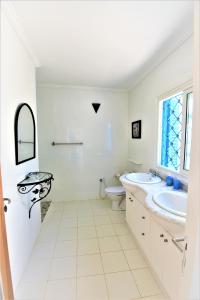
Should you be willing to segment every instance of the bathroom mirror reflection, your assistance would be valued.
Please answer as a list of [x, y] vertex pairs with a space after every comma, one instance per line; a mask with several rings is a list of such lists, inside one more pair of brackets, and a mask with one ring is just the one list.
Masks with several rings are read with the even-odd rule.
[[32, 159], [35, 158], [35, 122], [33, 113], [31, 108], [27, 103], [23, 103], [18, 106], [18, 107], [16, 111], [15, 120], [15, 151], [16, 165], [17, 165]]

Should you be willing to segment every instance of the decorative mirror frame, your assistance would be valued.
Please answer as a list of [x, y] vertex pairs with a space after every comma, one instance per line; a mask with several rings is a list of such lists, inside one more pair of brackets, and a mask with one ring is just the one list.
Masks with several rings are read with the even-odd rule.
[[[26, 103], [23, 103], [18, 106], [15, 114], [14, 125], [15, 143], [15, 157], [16, 165], [18, 165], [27, 161], [34, 159], [36, 156], [36, 128], [34, 115], [32, 110], [30, 106]], [[25, 105], [29, 110], [31, 114], [33, 123], [33, 156], [27, 159], [20, 161], [18, 159], [18, 123], [19, 115], [21, 110]]]

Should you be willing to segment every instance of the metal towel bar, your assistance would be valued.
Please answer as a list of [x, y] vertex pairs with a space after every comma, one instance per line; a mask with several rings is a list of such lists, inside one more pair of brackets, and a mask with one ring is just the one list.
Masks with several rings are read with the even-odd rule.
[[83, 145], [83, 142], [65, 142], [61, 143], [53, 142], [51, 144], [52, 146], [61, 145]]
[[18, 140], [19, 144], [33, 144], [33, 142], [29, 141], [25, 141], [19, 140], [19, 142]]

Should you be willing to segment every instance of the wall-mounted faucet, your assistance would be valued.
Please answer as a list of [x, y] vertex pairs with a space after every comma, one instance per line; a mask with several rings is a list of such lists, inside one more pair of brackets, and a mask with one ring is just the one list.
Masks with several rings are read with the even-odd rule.
[[149, 169], [149, 171], [152, 175], [153, 176], [161, 177], [159, 172], [158, 172], [154, 169]]

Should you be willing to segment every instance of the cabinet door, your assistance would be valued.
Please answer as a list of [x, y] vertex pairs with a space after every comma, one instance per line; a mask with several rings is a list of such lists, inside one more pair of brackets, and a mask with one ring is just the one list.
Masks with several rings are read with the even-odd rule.
[[159, 226], [157, 224], [152, 218], [151, 220], [151, 225], [150, 240], [151, 254], [150, 261], [153, 268], [156, 273], [161, 281], [162, 281], [163, 272], [164, 266], [164, 260], [165, 258], [163, 256], [163, 242], [164, 234], [163, 229]]
[[138, 205], [137, 203], [138, 208], [137, 211], [138, 211], [137, 218], [137, 238], [140, 245], [147, 257], [149, 258], [151, 254], [150, 253], [150, 248], [149, 246], [151, 242], [150, 239], [150, 215], [147, 209], [138, 201]]
[[136, 212], [136, 206], [135, 208], [136, 203], [136, 199], [131, 194], [127, 192], [126, 195], [126, 219], [129, 226], [132, 232], [134, 233], [135, 216]]
[[132, 195], [128, 192], [126, 195], [126, 215], [127, 221], [130, 227], [132, 232], [136, 238], [139, 243], [145, 254], [149, 257], [150, 253], [149, 248], [149, 241], [150, 221], [150, 215], [147, 209], [145, 209], [143, 205]]
[[171, 298], [172, 299], [176, 299], [179, 292], [179, 287], [180, 281], [182, 274], [182, 254], [175, 246], [172, 241], [172, 237], [165, 231], [157, 223], [152, 220], [151, 223], [151, 244], [152, 248], [151, 251], [152, 255], [151, 256], [151, 263], [154, 270], [157, 274], [165, 289]]
[[179, 292], [180, 281], [182, 276], [182, 254], [179, 249], [178, 250], [174, 244], [173, 244], [171, 236], [167, 234], [165, 234], [164, 244], [163, 253], [164, 260], [163, 281], [163, 285], [171, 298], [172, 299], [176, 299]]

